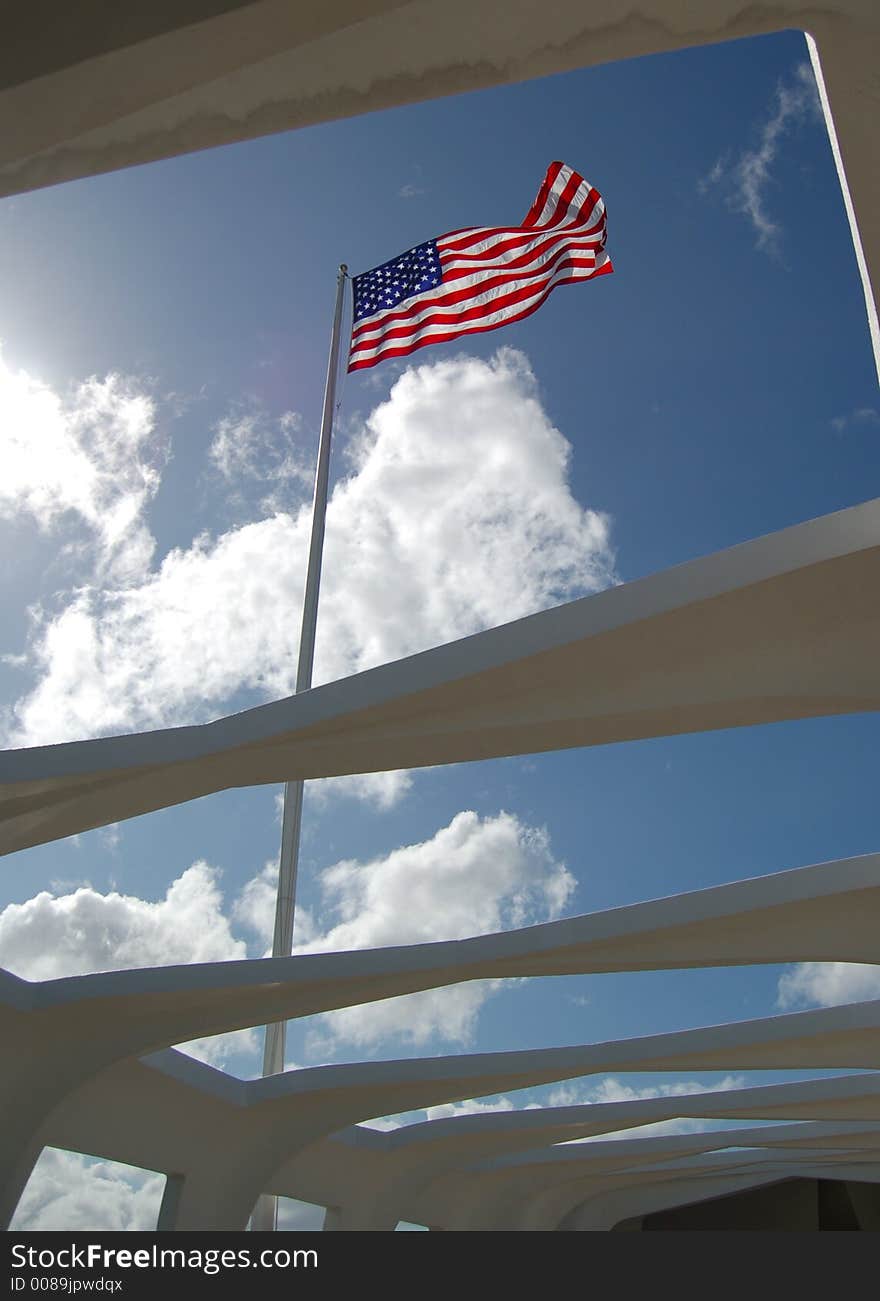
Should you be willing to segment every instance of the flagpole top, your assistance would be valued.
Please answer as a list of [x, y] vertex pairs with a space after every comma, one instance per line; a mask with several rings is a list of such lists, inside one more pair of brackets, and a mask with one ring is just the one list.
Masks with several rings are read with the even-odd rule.
[[344, 277], [348, 275], [348, 265], [344, 263], [341, 263], [339, 269], [340, 275]]

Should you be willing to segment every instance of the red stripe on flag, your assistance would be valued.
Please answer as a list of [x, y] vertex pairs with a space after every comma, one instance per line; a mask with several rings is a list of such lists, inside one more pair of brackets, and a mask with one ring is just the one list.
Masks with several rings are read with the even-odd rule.
[[[526, 318], [539, 308], [554, 289], [563, 285], [580, 283], [579, 279], [572, 278], [547, 287], [539, 299], [522, 310], [513, 313], [503, 321], [487, 325], [475, 325], [462, 329], [456, 329], [416, 341], [406, 346], [384, 348], [375, 356], [350, 364], [349, 371], [369, 368], [381, 361], [394, 357], [404, 356], [435, 343], [453, 341], [465, 334], [488, 332], [513, 322]], [[614, 270], [610, 260], [601, 267], [596, 269], [591, 278], [610, 273]]]
[[[539, 280], [545, 277], [554, 269], [557, 262], [566, 257], [572, 258], [581, 253], [582, 259], [577, 263], [586, 267], [594, 265], [597, 254], [602, 251], [594, 245], [582, 245], [578, 243], [559, 248], [555, 255], [534, 271], [511, 276], [501, 271], [494, 276], [488, 275], [480, 279], [478, 285], [470, 285], [458, 291], [453, 290], [441, 296], [438, 291], [412, 298], [407, 306], [389, 310], [375, 318], [368, 318], [358, 324], [353, 331], [353, 342], [359, 343], [365, 335], [378, 331], [384, 334], [401, 323], [412, 321], [428, 308], [434, 306], [439, 308], [458, 307], [477, 297], [481, 297], [513, 281]], [[504, 298], [500, 295], [492, 299], [482, 310], [495, 310]], [[461, 319], [465, 316], [462, 310]]]
[[560, 162], [556, 161], [551, 163], [543, 183], [533, 204], [522, 223], [524, 227], [533, 226], [543, 212], [551, 190], [559, 173], [565, 165]]
[[[417, 323], [417, 330], [433, 323], [446, 323], [451, 319], [458, 323], [465, 324], [505, 308], [533, 295], [542, 282], [566, 267], [578, 267], [593, 273], [595, 268], [595, 258], [579, 259], [565, 254], [563, 259], [550, 274], [544, 273], [534, 278], [533, 282], [495, 296], [486, 303], [479, 303], [469, 308], [459, 308], [453, 316], [439, 311], [425, 317]], [[414, 332], [411, 324], [402, 323], [382, 331], [381, 339], [402, 338]], [[360, 336], [357, 341], [358, 346], [370, 346], [370, 340]]]
[[402, 356], [436, 342], [445, 342], [473, 332], [484, 332], [523, 318], [539, 308], [554, 287], [611, 273], [613, 267], [605, 252], [606, 214], [601, 196], [577, 172], [556, 161], [549, 168], [534, 203], [521, 227], [473, 227], [451, 232], [435, 240], [442, 276], [441, 284], [411, 296], [398, 305], [377, 310], [355, 323], [348, 370], [368, 368], [389, 357]]

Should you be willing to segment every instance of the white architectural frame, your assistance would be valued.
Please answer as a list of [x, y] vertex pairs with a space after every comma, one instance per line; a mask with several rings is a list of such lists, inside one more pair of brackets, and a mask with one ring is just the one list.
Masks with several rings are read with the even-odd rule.
[[[433, 1164], [413, 1134], [386, 1144], [410, 1147], [407, 1178], [380, 1182], [379, 1138], [344, 1130], [355, 1118], [594, 1071], [880, 1066], [880, 1004], [862, 1004], [581, 1048], [320, 1068], [246, 1084], [155, 1050], [192, 1037], [482, 976], [526, 975], [813, 959], [876, 961], [877, 855], [504, 935], [401, 950], [103, 975], [33, 986], [6, 975], [0, 983], [0, 1016], [12, 1050], [0, 1087], [13, 1122], [0, 1141], [4, 1215], [9, 1215], [42, 1144], [63, 1141], [78, 1149], [133, 1154], [127, 1102], [137, 1096], [155, 1120], [142, 1162], [171, 1174], [162, 1227], [239, 1227], [257, 1191], [313, 1192], [319, 1166], [333, 1223], [391, 1228], [395, 1214], [445, 1227], [612, 1227], [614, 1220], [790, 1175], [880, 1182], [871, 1129], [850, 1152], [838, 1130], [814, 1124], [833, 1107], [847, 1120], [876, 1118], [873, 1093], [863, 1081], [779, 1087], [777, 1118], [798, 1109], [808, 1150], [762, 1148], [750, 1154], [719, 1150], [734, 1139], [639, 1140], [607, 1157], [637, 1163], [622, 1171], [589, 1154], [469, 1159], [501, 1123], [483, 1116], [459, 1151], [452, 1131], [432, 1130], [441, 1160]], [[866, 597], [880, 579], [880, 502], [869, 502], [633, 583], [214, 724], [0, 754], [0, 853], [7, 853], [238, 785], [420, 766], [711, 729], [880, 709], [880, 613]], [[549, 9], [526, 0], [328, 0], [318, 8], [265, 0], [188, 21], [186, 0], [178, 17], [108, 43], [100, 21], [83, 25], [75, 58], [53, 49], [49, 32], [25, 73], [0, 80], [0, 194], [341, 115], [637, 55], [795, 27], [806, 29], [865, 294], [869, 330], [880, 366], [880, 338], [870, 280], [880, 266], [880, 173], [877, 143], [880, 12], [867, 0], [773, 0], [758, 9], [739, 0], [707, 0], [687, 13], [671, 0], [646, 0], [637, 13], [614, 0], [595, 7], [568, 0]], [[204, 1123], [184, 1173], [182, 1120], [193, 1108], [224, 1116], [239, 1145], [234, 1179], [209, 1155]], [[559, 1137], [549, 1112], [541, 1122], [509, 1122], [508, 1144], [532, 1134]], [[178, 1134], [177, 1163], [159, 1151], [162, 1126]], [[640, 1167], [640, 1153], [690, 1152], [688, 1156]], [[747, 1090], [723, 1103], [757, 1119]], [[443, 1215], [443, 1188], [458, 1190], [455, 1215]], [[476, 1193], [489, 1180], [504, 1188], [493, 1203]], [[657, 1103], [622, 1112], [637, 1126]], [[283, 1160], [272, 1147], [283, 1130]]]

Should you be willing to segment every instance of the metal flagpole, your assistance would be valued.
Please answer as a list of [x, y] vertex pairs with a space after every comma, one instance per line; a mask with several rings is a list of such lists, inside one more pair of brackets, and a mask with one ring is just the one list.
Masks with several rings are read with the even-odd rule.
[[[311, 687], [329, 475], [330, 450], [335, 400], [342, 313], [347, 266], [342, 263], [339, 268], [315, 480], [311, 532], [295, 692], [299, 693]], [[291, 955], [304, 782], [288, 781], [284, 788], [282, 833], [272, 957]], [[280, 1073], [284, 1069], [286, 1022], [281, 1020], [266, 1027], [262, 1076]], [[277, 1197], [263, 1194], [258, 1200], [252, 1219], [252, 1231], [274, 1231], [277, 1226]]]

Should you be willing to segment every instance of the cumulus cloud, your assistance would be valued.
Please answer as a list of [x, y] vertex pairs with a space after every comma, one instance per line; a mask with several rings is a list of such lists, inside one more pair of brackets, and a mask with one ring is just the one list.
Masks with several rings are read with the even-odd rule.
[[30, 516], [42, 531], [57, 530], [62, 521], [79, 521], [94, 547], [100, 574], [118, 584], [142, 575], [151, 559], [155, 543], [142, 517], [159, 484], [163, 451], [156, 433], [155, 402], [132, 381], [116, 374], [86, 380], [65, 397], [22, 370], [14, 371], [0, 358], [0, 512], [0, 517]]
[[[427, 841], [402, 847], [366, 863], [346, 859], [320, 874], [320, 904], [314, 913], [297, 908], [294, 952], [310, 953], [449, 939], [529, 924], [559, 916], [576, 885], [573, 876], [553, 855], [546, 830], [530, 827], [508, 812], [485, 818], [464, 811]], [[274, 922], [277, 864], [269, 863], [240, 890], [227, 915], [217, 869], [199, 861], [185, 870], [156, 902], [84, 885], [64, 895], [43, 891], [24, 903], [7, 905], [0, 913], [0, 949], [6, 968], [30, 980], [45, 980], [99, 971], [240, 959], [249, 956], [247, 943], [233, 932], [233, 924], [256, 938], [253, 957], [269, 953]], [[481, 1007], [498, 982], [475, 982], [341, 1010], [318, 1018], [308, 1043], [312, 1052], [333, 1052], [345, 1044], [373, 1050], [384, 1040], [423, 1044], [435, 1036], [457, 1044], [471, 1039]], [[258, 1045], [255, 1031], [245, 1031], [189, 1042], [184, 1050], [220, 1065], [234, 1052], [253, 1052]]]
[[[315, 681], [330, 680], [599, 589], [614, 580], [608, 518], [577, 503], [567, 483], [571, 446], [545, 415], [527, 358], [506, 347], [487, 362], [463, 356], [406, 370], [354, 438], [351, 473], [337, 484], [329, 504]], [[78, 591], [63, 609], [39, 623], [30, 651], [38, 683], [15, 707], [10, 744], [40, 744], [110, 732], [202, 720], [220, 713], [238, 691], [264, 699], [291, 693], [296, 656], [294, 612], [301, 606], [310, 509], [295, 514], [277, 513], [214, 537], [202, 534], [186, 549], [175, 549], [140, 583]], [[407, 775], [385, 776], [347, 786], [347, 790], [387, 806], [407, 787]]]
[[[427, 841], [403, 847], [367, 863], [345, 860], [325, 870], [319, 879], [323, 906], [295, 946], [298, 952], [316, 952], [446, 940], [517, 927], [560, 916], [576, 884], [566, 865], [554, 859], [546, 830], [528, 826], [506, 811], [487, 819], [465, 810]], [[435, 1037], [457, 1044], [471, 1041], [480, 1009], [499, 982], [481, 981], [379, 1001], [360, 1008], [344, 1009], [322, 1016], [309, 1044], [314, 1051], [331, 1051], [343, 1043], [370, 1051], [383, 1041], [398, 1039], [418, 1046]], [[256, 895], [247, 901], [255, 909]]]
[[522, 824], [516, 816], [505, 812], [484, 819], [471, 811], [462, 811], [429, 840], [399, 848], [388, 855], [365, 863], [347, 859], [323, 871], [320, 884], [325, 903], [337, 918], [337, 924], [310, 943], [305, 951], [366, 948], [381, 945], [438, 941], [522, 926], [539, 916], [558, 917], [576, 883], [566, 867], [553, 859], [547, 831]]
[[832, 1006], [880, 998], [880, 965], [834, 962], [807, 962], [790, 967], [780, 977], [778, 985], [778, 1005], [782, 1008], [802, 1006]]
[[163, 899], [155, 902], [113, 892], [102, 894], [90, 887], [79, 887], [74, 893], [56, 897], [45, 890], [23, 904], [9, 904], [0, 914], [0, 945], [7, 968], [28, 979], [45, 980], [90, 972], [242, 958], [246, 956], [245, 942], [234, 939], [222, 911], [222, 895], [217, 884], [218, 872], [202, 861], [190, 867], [168, 887]]
[[[257, 938], [257, 951], [253, 956], [271, 956], [279, 870], [277, 859], [268, 861], [263, 869], [246, 883], [233, 903], [232, 918], [239, 926]], [[313, 939], [315, 932], [315, 925], [311, 912], [297, 901], [294, 922], [294, 951], [299, 951]]]
[[165, 1185], [164, 1175], [113, 1162], [99, 1161], [58, 1149], [46, 1148], [35, 1165], [9, 1227], [18, 1231], [153, 1231], [155, 1227]]
[[[261, 942], [263, 948], [262, 957], [270, 954], [274, 925], [279, 868], [277, 862], [269, 861], [265, 867], [245, 884], [233, 905], [233, 918], [247, 930], [253, 932]], [[295, 920], [297, 928], [301, 930], [303, 909], [297, 904]]]
[[[233, 936], [223, 909], [223, 896], [218, 885], [219, 873], [202, 861], [193, 865], [172, 882], [161, 899], [152, 901], [114, 891], [103, 894], [87, 885], [62, 896], [43, 891], [22, 904], [8, 904], [0, 913], [0, 950], [5, 968], [29, 980], [45, 980], [100, 971], [246, 958], [246, 942]], [[195, 1041], [183, 1046], [192, 1054], [218, 1064], [233, 1052], [253, 1050], [257, 1044], [253, 1030]]]
[[757, 147], [743, 151], [733, 163], [728, 155], [718, 159], [705, 177], [699, 183], [698, 188], [703, 195], [717, 188], [730, 208], [744, 216], [752, 225], [758, 249], [771, 253], [777, 251], [781, 228], [767, 209], [767, 191], [773, 181], [773, 172], [785, 135], [807, 120], [821, 121], [821, 109], [813, 72], [808, 62], [797, 66], [791, 79], [777, 85], [771, 114], [759, 129]]

